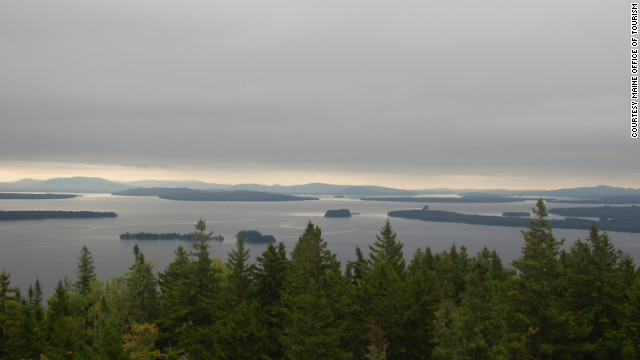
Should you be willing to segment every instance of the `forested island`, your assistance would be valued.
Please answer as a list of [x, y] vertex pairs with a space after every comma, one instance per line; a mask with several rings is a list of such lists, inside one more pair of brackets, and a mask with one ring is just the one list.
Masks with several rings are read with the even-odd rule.
[[498, 203], [521, 202], [528, 200], [532, 200], [531, 198], [511, 197], [491, 195], [478, 194], [476, 195], [467, 195], [460, 197], [423, 197], [419, 196], [415, 197], [376, 197], [360, 198], [364, 201], [381, 201], [404, 202], [420, 202], [443, 203]]
[[26, 211], [0, 211], [0, 220], [4, 221], [23, 220], [57, 219], [72, 219], [95, 218], [110, 218], [117, 217], [116, 212], [105, 212], [83, 211], [51, 211], [30, 210]]
[[4, 268], [0, 274], [0, 359], [167, 359], [433, 359], [636, 359], [640, 357], [640, 274], [632, 258], [616, 249], [614, 240], [594, 226], [567, 249], [555, 236], [544, 205], [540, 200], [522, 234], [522, 255], [510, 264], [504, 264], [496, 251], [485, 248], [473, 255], [453, 243], [448, 250], [435, 253], [428, 247], [407, 255], [388, 219], [364, 251], [356, 246], [352, 259], [342, 266], [328, 246], [319, 227], [309, 222], [293, 247], [288, 250], [284, 242], [271, 243], [255, 258], [240, 236], [225, 263], [213, 253], [203, 235], [207, 233], [203, 219], [196, 225], [198, 240], [188, 249], [180, 245], [175, 249], [173, 261], [164, 269], [156, 269], [134, 245], [130, 265], [122, 269], [122, 276], [98, 280], [92, 254], [87, 247], [80, 248], [74, 277], [61, 279], [49, 299], [45, 299], [38, 278], [25, 293], [12, 286], [9, 273]]
[[325, 213], [324, 217], [343, 218], [348, 218], [352, 216], [351, 210], [347, 209], [338, 209], [336, 210], [327, 210]]
[[320, 198], [314, 197], [287, 195], [256, 191], [240, 190], [234, 190], [230, 191], [222, 190], [214, 191], [198, 190], [183, 188], [137, 188], [114, 193], [111, 195], [124, 196], [156, 196], [162, 199], [186, 201], [252, 201], [261, 202], [294, 201], [317, 200]]
[[36, 199], [68, 199], [78, 197], [82, 195], [66, 194], [53, 194], [49, 193], [45, 194], [31, 193], [0, 193], [0, 199], [29, 199], [27, 200]]
[[[199, 234], [193, 233], [182, 234], [178, 233], [149, 233], [145, 232], [131, 233], [127, 232], [120, 235], [120, 240], [181, 240], [192, 241], [200, 240]], [[220, 242], [225, 240], [222, 235], [213, 235], [203, 234], [205, 240], [211, 240]]]
[[[399, 210], [389, 212], [387, 216], [410, 219], [439, 222], [451, 222], [478, 225], [526, 227], [528, 219], [520, 216], [504, 216], [470, 215], [447, 211], [435, 210]], [[630, 232], [640, 232], [640, 216], [636, 215], [628, 217], [605, 217], [595, 222], [599, 229], [611, 231]], [[594, 221], [594, 220], [576, 218], [567, 218], [563, 220], [553, 219], [547, 221], [555, 228], [572, 229], [589, 229]], [[584, 214], [596, 214], [588, 212], [576, 210], [577, 213]], [[590, 217], [593, 215], [573, 215], [576, 216], [586, 216]]]
[[531, 213], [527, 212], [504, 212], [502, 215], [502, 216], [507, 217], [529, 217]]
[[246, 243], [274, 243], [277, 241], [273, 235], [262, 235], [259, 231], [253, 230], [242, 230], [237, 233], [236, 238], [242, 237]]

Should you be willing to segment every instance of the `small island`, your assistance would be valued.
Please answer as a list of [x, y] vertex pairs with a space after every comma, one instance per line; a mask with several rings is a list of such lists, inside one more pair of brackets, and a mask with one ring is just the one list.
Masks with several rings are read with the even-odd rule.
[[347, 218], [352, 216], [351, 210], [347, 209], [338, 209], [336, 210], [327, 210], [324, 216], [324, 217], [343, 218]]
[[48, 193], [44, 194], [38, 193], [0, 193], [0, 199], [23, 199], [27, 200], [40, 199], [68, 199], [78, 197], [82, 195], [68, 194], [54, 194]]
[[[120, 240], [181, 240], [192, 241], [199, 240], [199, 235], [195, 233], [179, 234], [181, 233], [149, 233], [145, 232], [131, 233], [127, 232], [120, 235]], [[209, 236], [205, 234], [205, 240], [211, 240], [221, 242], [225, 239], [222, 235]]]
[[244, 239], [246, 243], [273, 243], [277, 241], [273, 235], [263, 235], [259, 232], [255, 230], [242, 230], [237, 233], [236, 237], [239, 238], [240, 236]]
[[49, 211], [29, 210], [27, 211], [0, 211], [0, 221], [27, 220], [56, 219], [71, 219], [94, 218], [112, 218], [117, 217], [117, 213], [111, 212], [77, 211]]

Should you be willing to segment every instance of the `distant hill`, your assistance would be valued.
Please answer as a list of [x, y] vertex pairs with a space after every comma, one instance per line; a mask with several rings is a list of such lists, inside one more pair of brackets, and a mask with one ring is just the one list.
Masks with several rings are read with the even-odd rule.
[[113, 195], [126, 196], [156, 196], [163, 199], [186, 201], [292, 201], [315, 200], [319, 198], [269, 193], [264, 192], [241, 190], [228, 191], [224, 190], [212, 191], [199, 190], [183, 188], [141, 188], [137, 189], [131, 189], [119, 192], [113, 193]]
[[341, 185], [335, 185], [323, 183], [313, 183], [287, 186], [283, 185], [240, 184], [236, 185], [209, 183], [198, 181], [180, 181], [146, 180], [130, 182], [116, 182], [95, 177], [73, 177], [69, 178], [57, 178], [46, 180], [25, 179], [13, 182], [0, 182], [0, 192], [59, 192], [82, 193], [113, 193], [134, 188], [180, 188], [211, 191], [218, 190], [234, 191], [238, 190], [291, 195], [314, 195], [380, 197], [385, 196], [408, 197], [424, 194], [456, 194], [460, 195], [529, 196], [549, 198], [571, 198], [572, 201], [589, 200], [593, 203], [637, 203], [636, 200], [627, 200], [631, 196], [636, 196], [640, 198], [640, 189], [614, 187], [602, 185], [593, 187], [583, 187], [552, 190], [503, 190], [499, 189], [483, 190], [438, 188], [440, 189], [405, 190], [379, 186]]
[[217, 184], [209, 183], [198, 181], [174, 181], [152, 180], [142, 180], [140, 181], [127, 182], [123, 184], [130, 185], [131, 188], [187, 188], [199, 190], [203, 190], [224, 189], [229, 187], [231, 185], [221, 184]]
[[335, 185], [320, 183], [310, 183], [310, 184], [286, 186], [278, 185], [270, 185], [272, 186], [253, 184], [241, 184], [228, 187], [227, 190], [242, 190], [261, 191], [285, 194], [314, 195], [332, 195], [355, 196], [409, 196], [416, 195], [415, 191], [404, 190], [385, 187], [372, 186]]
[[14, 182], [6, 183], [0, 183], [0, 191], [11, 192], [60, 192], [83, 193], [109, 193], [129, 188], [131, 186], [95, 177], [74, 177], [70, 178], [57, 178], [46, 180], [40, 180], [26, 179]]

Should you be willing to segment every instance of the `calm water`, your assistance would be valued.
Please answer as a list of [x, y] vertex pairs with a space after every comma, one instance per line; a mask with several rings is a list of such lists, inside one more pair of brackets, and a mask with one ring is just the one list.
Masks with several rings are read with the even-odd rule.
[[[120, 241], [119, 234], [126, 232], [192, 232], [198, 218], [206, 219], [209, 230], [226, 237], [223, 243], [210, 243], [215, 255], [225, 259], [227, 253], [235, 247], [234, 235], [241, 230], [254, 230], [273, 235], [291, 250], [309, 220], [320, 227], [329, 246], [343, 264], [354, 258], [356, 244], [366, 252], [386, 220], [388, 210], [422, 208], [423, 203], [369, 202], [345, 198], [326, 198], [316, 201], [269, 203], [265, 202], [186, 202], [166, 200], [150, 197], [121, 197], [102, 194], [84, 194], [81, 198], [54, 200], [0, 200], [0, 210], [74, 210], [113, 211], [118, 214], [118, 218], [69, 220], [59, 219], [30, 221], [0, 222], [0, 267], [11, 273], [12, 284], [20, 287], [23, 293], [39, 277], [46, 294], [51, 293], [58, 280], [65, 276], [73, 278], [78, 254], [82, 246], [86, 245], [93, 255], [98, 277], [103, 280], [122, 275], [133, 262], [132, 248], [137, 242], [146, 258], [154, 263], [157, 271], [162, 271], [173, 260], [173, 252], [181, 241]], [[392, 218], [391, 223], [404, 247], [405, 255], [409, 260], [417, 249], [429, 246], [435, 253], [449, 248], [454, 243], [466, 246], [472, 256], [484, 246], [498, 251], [506, 264], [519, 256], [522, 242], [519, 228], [428, 222]], [[534, 205], [533, 200], [522, 203], [492, 204], [429, 204], [432, 210], [447, 210], [471, 214], [498, 215], [506, 211], [529, 211]], [[640, 260], [640, 234], [611, 232], [610, 235], [618, 248]], [[558, 238], [566, 238], [568, 246], [578, 238], [586, 238], [587, 230], [559, 230], [553, 230]], [[346, 219], [323, 217], [325, 210], [347, 208], [359, 215]], [[265, 250], [266, 245], [249, 244], [253, 259]], [[182, 242], [186, 247], [190, 247], [190, 242]]]

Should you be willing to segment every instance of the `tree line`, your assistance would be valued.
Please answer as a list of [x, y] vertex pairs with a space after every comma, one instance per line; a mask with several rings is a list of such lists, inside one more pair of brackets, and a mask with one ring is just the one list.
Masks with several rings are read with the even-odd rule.
[[23, 296], [10, 283], [9, 275], [3, 270], [0, 279], [0, 359], [446, 359], [636, 359], [640, 357], [640, 277], [632, 259], [615, 248], [609, 236], [593, 226], [585, 239], [576, 241], [568, 250], [562, 250], [563, 241], [554, 237], [543, 201], [539, 201], [523, 235], [522, 256], [505, 266], [495, 250], [484, 249], [471, 257], [465, 248], [452, 245], [449, 250], [434, 254], [429, 248], [418, 250], [407, 263], [402, 246], [388, 219], [366, 252], [356, 246], [354, 259], [342, 267], [323, 239], [321, 229], [309, 222], [291, 252], [281, 243], [272, 243], [253, 261], [241, 235], [225, 263], [212, 255], [208, 245], [206, 223], [200, 219], [196, 225], [198, 239], [189, 250], [178, 245], [173, 261], [159, 274], [135, 245], [132, 264], [123, 276], [104, 281], [96, 278], [91, 252], [84, 246], [79, 254], [75, 279], [61, 279], [45, 305], [38, 279]]

